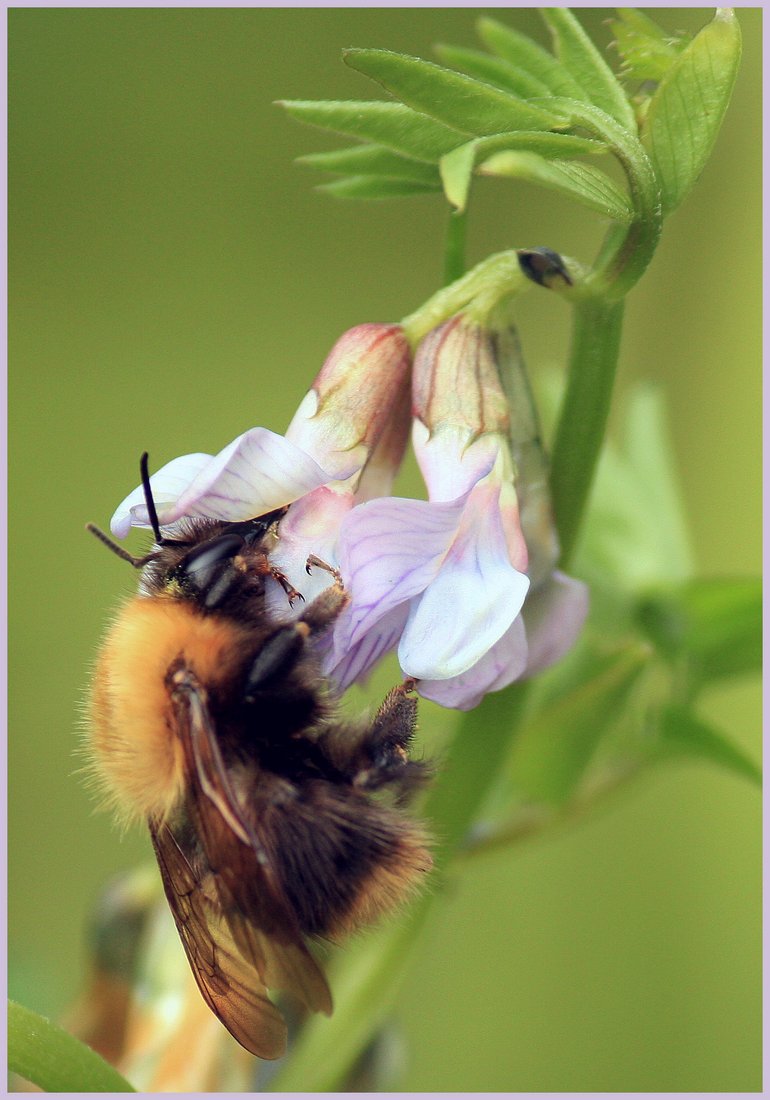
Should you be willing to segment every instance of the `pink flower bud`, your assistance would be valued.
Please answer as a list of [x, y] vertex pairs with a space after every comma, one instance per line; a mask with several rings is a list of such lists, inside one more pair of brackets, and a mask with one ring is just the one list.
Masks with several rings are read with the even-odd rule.
[[[343, 481], [364, 467], [384, 432], [403, 403], [403, 391], [408, 379], [410, 366], [410, 347], [399, 325], [370, 323], [354, 327], [340, 337], [329, 354], [311, 389], [301, 403], [286, 433], [286, 437]], [[389, 460], [397, 466], [403, 454], [403, 442], [398, 456], [389, 453]]]
[[430, 332], [420, 344], [415, 360], [413, 378], [413, 414], [432, 434], [447, 429], [466, 433], [466, 443], [488, 432], [507, 432], [509, 425], [508, 405], [500, 382], [492, 343], [485, 328], [461, 313]]

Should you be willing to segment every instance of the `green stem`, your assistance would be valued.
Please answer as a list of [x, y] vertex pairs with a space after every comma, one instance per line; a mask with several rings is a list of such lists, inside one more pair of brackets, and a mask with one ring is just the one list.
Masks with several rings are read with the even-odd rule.
[[444, 285], [445, 286], [457, 280], [465, 273], [466, 267], [465, 260], [467, 225], [467, 211], [452, 210], [449, 215], [445, 245]]
[[451, 754], [442, 762], [440, 777], [431, 790], [425, 809], [426, 818], [434, 824], [437, 840], [434, 857], [439, 873], [447, 866], [472, 827], [489, 789], [490, 781], [499, 774], [509, 751], [512, 739], [524, 716], [529, 695], [529, 683], [522, 681], [513, 685], [506, 691], [487, 695], [477, 708], [464, 716], [451, 746]]
[[507, 250], [488, 257], [451, 284], [441, 288], [415, 311], [401, 320], [401, 325], [413, 349], [434, 328], [473, 303], [474, 309], [487, 312], [501, 299], [529, 289], [532, 285], [522, 273], [516, 250]]
[[552, 109], [561, 108], [573, 124], [580, 126], [607, 143], [623, 167], [636, 215], [634, 222], [625, 230], [615, 228], [610, 231], [593, 270], [586, 281], [585, 289], [595, 295], [616, 301], [622, 299], [641, 277], [651, 260], [660, 237], [663, 216], [659, 184], [649, 158], [640, 141], [604, 112], [592, 105], [556, 98], [549, 101]]
[[574, 550], [606, 426], [619, 351], [624, 306], [624, 302], [589, 297], [574, 300], [573, 327], [568, 386], [562, 405], [552, 454], [551, 485], [554, 510], [562, 550], [561, 563], [566, 567]]

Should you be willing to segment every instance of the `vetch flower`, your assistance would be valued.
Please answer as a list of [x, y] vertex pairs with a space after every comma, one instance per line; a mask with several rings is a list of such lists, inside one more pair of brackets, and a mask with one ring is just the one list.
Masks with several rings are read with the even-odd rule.
[[[403, 455], [408, 431], [408, 377], [410, 362], [409, 345], [398, 325], [363, 324], [345, 333], [335, 345], [283, 437], [263, 427], [250, 428], [215, 456], [198, 453], [175, 458], [151, 476], [150, 485], [160, 524], [165, 527], [188, 515], [231, 521], [251, 519], [303, 499], [303, 509], [295, 509], [285, 532], [285, 546], [304, 531], [309, 537], [339, 526], [342, 514], [353, 505], [355, 491], [369, 492], [369, 481], [361, 476], [366, 466], [371, 465], [371, 486], [388, 484], [386, 470], [394, 472]], [[111, 529], [118, 538], [125, 537], [131, 526], [151, 526], [141, 485], [120, 503], [112, 518]], [[320, 556], [323, 549], [316, 540], [312, 552]]]
[[[409, 439], [409, 385], [411, 361], [410, 347], [398, 325], [364, 324], [348, 331], [338, 340], [311, 388], [301, 403], [286, 432], [286, 439], [314, 458], [325, 470], [336, 471], [337, 476], [298, 498], [280, 524], [278, 542], [270, 560], [309, 601], [331, 582], [330, 574], [315, 569], [309, 577], [304, 565], [312, 554], [333, 566], [339, 566], [338, 538], [345, 515], [359, 503], [390, 491]], [[274, 590], [267, 595], [273, 613], [278, 616], [289, 614], [281, 595]]]
[[[304, 566], [312, 554], [339, 570], [352, 601], [318, 644], [323, 670], [341, 690], [366, 676], [384, 655], [395, 648], [405, 675], [417, 680], [420, 693], [450, 708], [469, 709], [485, 695], [558, 659], [578, 635], [587, 607], [585, 587], [553, 569], [558, 555], [534, 410], [522, 372], [505, 368], [517, 362], [514, 334], [461, 314], [434, 329], [419, 345], [410, 389], [410, 347], [400, 325], [359, 325], [339, 338], [283, 436], [260, 427], [245, 432], [215, 456], [195, 453], [171, 461], [149, 479], [161, 526], [166, 528], [184, 517], [202, 516], [236, 523], [287, 506], [270, 561], [309, 602], [333, 581], [329, 573], [316, 568], [309, 577]], [[428, 501], [388, 497], [408, 441], [411, 403], [413, 444], [428, 490]], [[150, 526], [141, 486], [116, 509], [111, 528], [120, 538], [133, 526]], [[275, 618], [296, 615], [278, 584], [267, 586], [266, 599]]]
[[[576, 639], [588, 609], [585, 586], [552, 570], [558, 554], [548, 498], [543, 455], [530, 394], [517, 393], [523, 404], [512, 409], [505, 391], [522, 390], [521, 378], [508, 379], [504, 390], [500, 368], [523, 367], [505, 327], [489, 327], [462, 313], [434, 329], [419, 345], [413, 369], [413, 445], [428, 488], [429, 500], [377, 499], [353, 509], [343, 521], [339, 544], [340, 565], [353, 597], [351, 606], [334, 629], [332, 665], [343, 686], [363, 674], [384, 651], [397, 643], [402, 671], [417, 680], [419, 693], [451, 708], [470, 709], [489, 691], [498, 689], [557, 660]], [[535, 554], [531, 562], [526, 539], [530, 531]], [[527, 514], [520, 512], [519, 480]]]

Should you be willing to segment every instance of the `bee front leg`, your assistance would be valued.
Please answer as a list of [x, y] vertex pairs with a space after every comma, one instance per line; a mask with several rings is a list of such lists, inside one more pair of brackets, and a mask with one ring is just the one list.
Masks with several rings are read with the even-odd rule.
[[255, 692], [269, 689], [272, 682], [286, 674], [298, 660], [305, 649], [307, 639], [322, 631], [336, 619], [349, 601], [338, 572], [313, 556], [307, 563], [327, 569], [335, 577], [335, 582], [316, 597], [297, 620], [280, 628], [268, 638], [253, 661], [246, 683], [246, 700], [251, 700]]
[[346, 591], [339, 571], [314, 555], [310, 555], [307, 560], [306, 571], [311, 573], [311, 566], [322, 569], [332, 575], [334, 583], [322, 591], [309, 605], [300, 617], [299, 622], [307, 625], [313, 634], [319, 632], [336, 620], [350, 601], [350, 598]]

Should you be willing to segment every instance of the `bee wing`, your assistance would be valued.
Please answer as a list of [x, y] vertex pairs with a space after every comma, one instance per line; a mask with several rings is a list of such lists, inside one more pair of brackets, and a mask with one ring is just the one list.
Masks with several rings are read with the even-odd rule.
[[304, 943], [292, 909], [283, 894], [268, 855], [255, 830], [241, 812], [226, 769], [206, 701], [205, 691], [189, 669], [183, 668], [176, 675], [175, 700], [179, 730], [184, 748], [188, 777], [188, 811], [214, 879], [216, 889], [229, 930], [242, 954], [251, 960], [264, 986], [291, 992], [312, 1011], [332, 1012], [331, 996], [323, 973]]
[[268, 1059], [280, 1057], [286, 1050], [287, 1028], [281, 1014], [268, 998], [266, 989], [253, 966], [239, 951], [225, 922], [217, 899], [212, 900], [201, 878], [196, 874], [168, 826], [154, 827], [151, 823], [150, 830], [167, 897], [185, 951], [198, 986], [209, 1007], [241, 1045], [257, 1056]]

